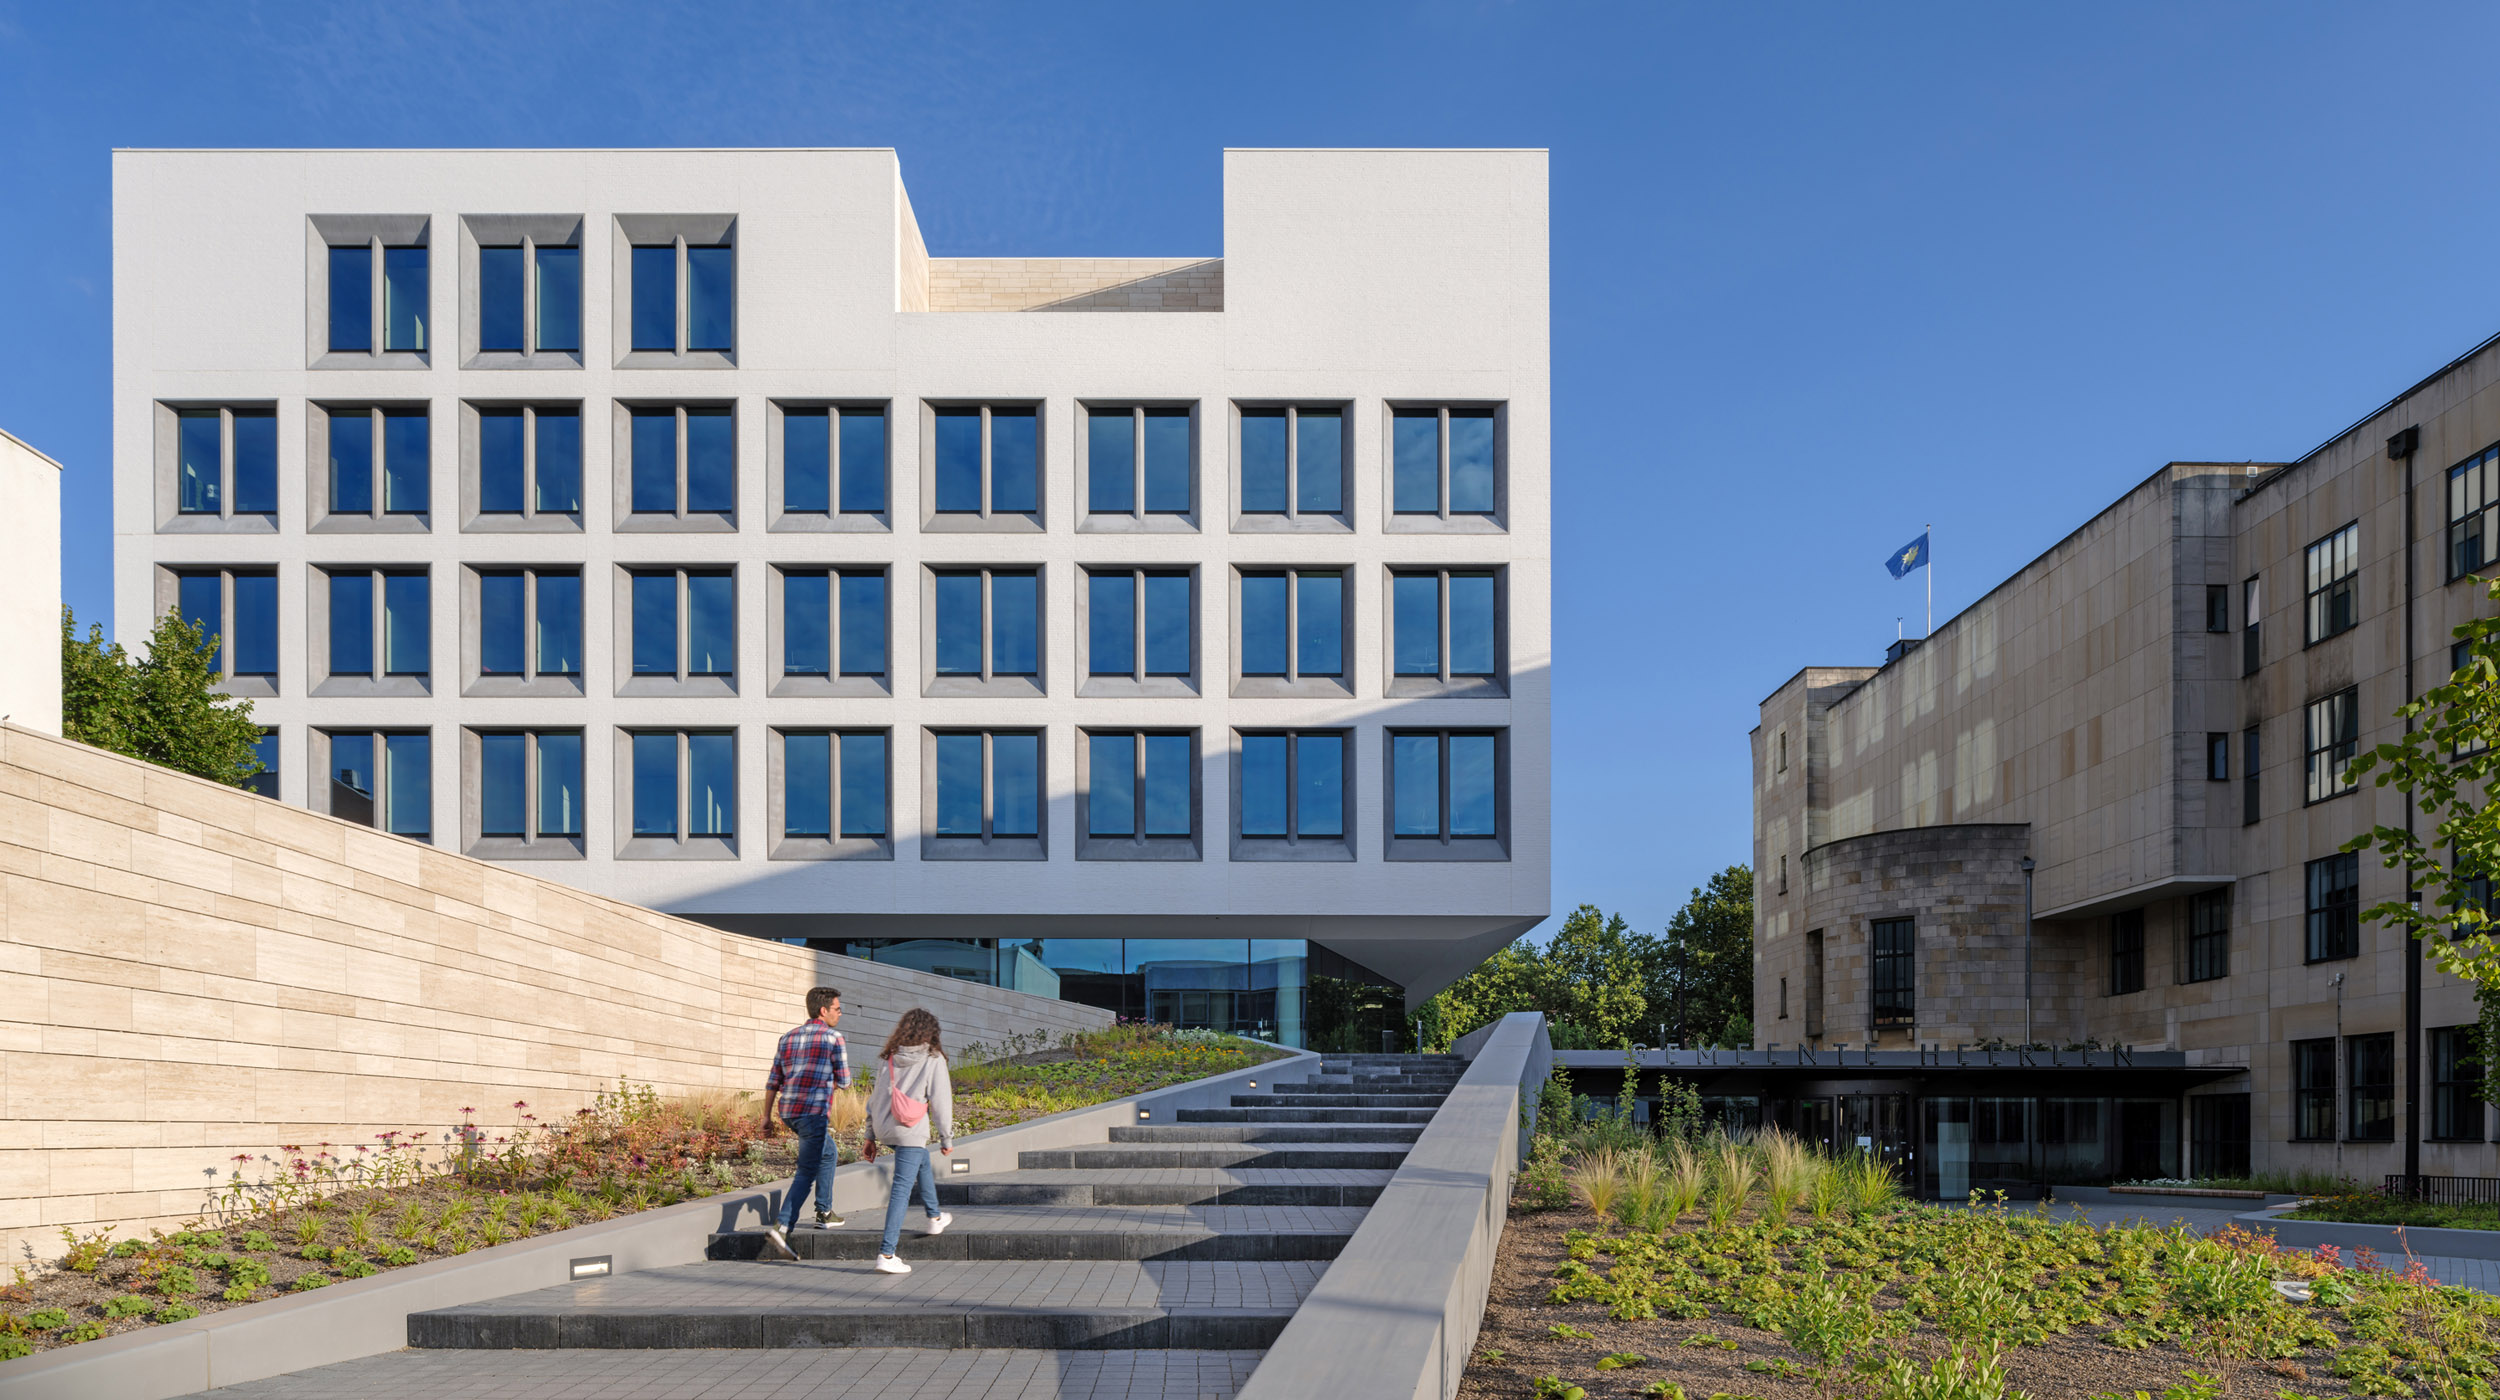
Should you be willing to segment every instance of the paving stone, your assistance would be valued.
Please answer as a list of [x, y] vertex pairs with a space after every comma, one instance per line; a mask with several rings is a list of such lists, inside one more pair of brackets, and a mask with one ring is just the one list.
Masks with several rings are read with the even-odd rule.
[[1113, 1170], [1014, 1171], [987, 1177], [941, 1180], [937, 1185], [941, 1203], [1056, 1205], [1256, 1205], [1369, 1206], [1394, 1174], [1390, 1170], [1215, 1168], [1143, 1169]]
[[883, 1348], [809, 1349], [667, 1351], [561, 1350], [519, 1351], [404, 1351], [201, 1393], [216, 1400], [327, 1400], [344, 1395], [366, 1400], [482, 1400], [527, 1396], [532, 1400], [939, 1400], [1231, 1400], [1259, 1361], [1258, 1350], [1048, 1350]]
[[[912, 1260], [1100, 1259], [1218, 1261], [1327, 1260], [1339, 1254], [1365, 1212], [1360, 1208], [1323, 1206], [1078, 1207], [1074, 1206], [965, 1206], [955, 1212], [955, 1221], [944, 1235], [928, 1236], [906, 1230], [902, 1250]], [[847, 1226], [828, 1230], [802, 1229], [791, 1234], [790, 1243], [803, 1259], [870, 1260], [881, 1246], [883, 1211], [853, 1213]], [[761, 1254], [761, 1231], [714, 1234], [707, 1253], [712, 1259], [755, 1259]]]

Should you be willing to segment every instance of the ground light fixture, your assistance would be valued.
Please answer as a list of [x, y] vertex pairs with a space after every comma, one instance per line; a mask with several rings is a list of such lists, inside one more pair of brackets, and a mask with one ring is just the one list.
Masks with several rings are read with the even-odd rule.
[[569, 1275], [572, 1282], [609, 1276], [613, 1273], [612, 1257], [604, 1255], [570, 1260]]
[[968, 1158], [951, 1160], [949, 1166], [950, 1173], [957, 1174], [969, 1173], [972, 1169], [972, 1165]]

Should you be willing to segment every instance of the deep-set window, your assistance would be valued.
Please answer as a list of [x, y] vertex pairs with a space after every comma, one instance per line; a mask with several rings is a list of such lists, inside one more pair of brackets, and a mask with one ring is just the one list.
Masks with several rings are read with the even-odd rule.
[[544, 676], [579, 679], [583, 671], [583, 600], [581, 575], [576, 570], [488, 569], [478, 571], [478, 655], [480, 676], [534, 680]]
[[1002, 838], [1033, 838], [1040, 834], [1041, 735], [1030, 731], [952, 731], [933, 734], [934, 781], [936, 804], [935, 835], [942, 841], [985, 842]]
[[[426, 246], [385, 245], [378, 240], [345, 245], [333, 244], [327, 248], [328, 349], [332, 352], [426, 352], [429, 348], [429, 258]], [[376, 332], [377, 317], [380, 331], [378, 347]]]
[[2337, 1095], [2336, 1042], [2330, 1038], [2293, 1041], [2290, 1045], [2295, 1091], [2293, 1138], [2299, 1141], [2332, 1141], [2336, 1135]]
[[2305, 933], [2305, 960], [2311, 963], [2357, 957], [2359, 949], [2358, 904], [2358, 852], [2343, 852], [2305, 863], [2306, 912]]
[[2112, 916], [2110, 929], [2109, 992], [2113, 996], [2140, 992], [2144, 989], [2145, 967], [2145, 922], [2142, 910], [2125, 910]]
[[268, 407], [211, 407], [178, 410], [175, 415], [176, 435], [177, 513], [187, 516], [269, 515], [277, 511], [277, 451], [275, 410]]
[[427, 411], [420, 407], [324, 407], [326, 421], [328, 516], [363, 516], [422, 515], [430, 508], [430, 426]]
[[1244, 570], [1239, 577], [1239, 664], [1242, 676], [1295, 680], [1305, 677], [1342, 678], [1345, 672], [1345, 582], [1342, 570]]
[[477, 511], [482, 516], [527, 518], [539, 515], [577, 515], [581, 510], [583, 457], [581, 412], [577, 406], [546, 407], [526, 406], [477, 408]]
[[2308, 546], [2304, 557], [2307, 594], [2305, 642], [2313, 643], [2349, 630], [2357, 624], [2358, 526], [2355, 522]]
[[2228, 888], [2199, 892], [2189, 899], [2188, 930], [2182, 980], [2189, 982], [2207, 981], [2227, 976], [2229, 971], [2230, 893]]
[[2349, 688], [2309, 703], [2304, 710], [2306, 769], [2306, 803], [2316, 803], [2355, 789], [2356, 781], [2350, 769], [2358, 753], [2358, 688]]
[[2206, 630], [2210, 633], [2228, 633], [2230, 629], [2229, 590], [2226, 584], [2213, 584], [2206, 587]]
[[934, 514], [940, 517], [1038, 515], [1040, 508], [1039, 410], [1031, 406], [941, 406], [931, 411]]
[[2452, 468], [2448, 475], [2448, 579], [2453, 580], [2475, 574], [2500, 560], [2500, 446], [2495, 446]]
[[1240, 409], [1239, 509], [1242, 516], [1340, 516], [1345, 510], [1345, 414], [1343, 408], [1287, 406]]
[[1088, 515], [1183, 516], [1195, 509], [1191, 411], [1185, 407], [1133, 407], [1089, 406], [1083, 410], [1086, 439], [1086, 495]]
[[2430, 1138], [2440, 1141], [2483, 1141], [2486, 1135], [2483, 1090], [2485, 1071], [2479, 1047], [2479, 1028], [2469, 1025], [2435, 1029], [2430, 1032], [2431, 1087]]
[[884, 677], [888, 666], [888, 615], [886, 575], [882, 569], [786, 569], [782, 571], [783, 630], [782, 637], [782, 671], [785, 676], [824, 677]]
[[726, 677], [735, 674], [735, 581], [729, 569], [661, 569], [637, 570], [630, 575], [631, 661], [634, 676], [683, 679], [695, 676]]
[[423, 570], [327, 570], [329, 639], [326, 670], [332, 679], [360, 677], [378, 681], [391, 676], [422, 677], [430, 673], [430, 594], [428, 574]]
[[2242, 818], [2244, 826], [2256, 823], [2260, 815], [2260, 783], [2261, 759], [2260, 726], [2250, 726], [2242, 731]]
[[937, 676], [992, 678], [1003, 677], [1038, 678], [1040, 639], [1040, 574], [1034, 570], [949, 569], [932, 572], [934, 668]]
[[634, 732], [629, 736], [631, 836], [684, 842], [697, 838], [730, 838], [736, 830], [736, 772], [735, 733], [723, 731]]
[[1391, 762], [1392, 834], [1397, 842], [1438, 842], [1444, 844], [1500, 837], [1500, 737], [1492, 732], [1444, 731], [1392, 731], [1388, 736]]
[[681, 237], [669, 243], [633, 245], [630, 256], [631, 349], [638, 352], [729, 352], [734, 349], [735, 309], [735, 248], [726, 244], [690, 244]]
[[1293, 843], [1311, 839], [1340, 843], [1346, 832], [1348, 739], [1341, 731], [1244, 733], [1240, 736], [1239, 831], [1244, 838]]
[[277, 669], [277, 593], [275, 572], [207, 568], [180, 570], [175, 576], [175, 604], [184, 619], [200, 629], [216, 670], [228, 680], [250, 677], [274, 686]]
[[1456, 679], [1491, 677], [1499, 671], [1497, 575], [1491, 570], [1440, 570], [1428, 572], [1396, 572], [1391, 577], [1393, 675], [1398, 678], [1426, 678], [1446, 682]]
[[479, 247], [478, 350], [530, 354], [542, 351], [579, 352], [582, 348], [582, 303], [581, 254], [579, 246], [539, 244], [527, 239], [517, 243]]
[[1086, 855], [1117, 854], [1117, 846], [1104, 846], [1105, 838], [1124, 838], [1140, 844], [1157, 838], [1189, 838], [1195, 834], [1195, 735], [1187, 731], [1088, 731], [1082, 736], [1087, 748], [1085, 833], [1089, 838]]
[[629, 509], [635, 517], [731, 516], [736, 509], [736, 449], [733, 410], [726, 406], [637, 407], [630, 411], [630, 458]]
[[328, 754], [325, 790], [320, 796], [320, 811], [395, 834], [430, 841], [432, 798], [430, 736], [426, 731], [331, 731], [323, 731]]
[[1098, 677], [1185, 677], [1193, 673], [1193, 581], [1186, 570], [1128, 569], [1090, 569], [1086, 571], [1087, 607], [1087, 675]]
[[782, 512], [786, 514], [837, 515], [877, 515], [887, 509], [888, 451], [887, 415], [883, 405], [865, 406], [788, 407], [781, 411]]
[[1870, 926], [1870, 983], [1872, 1024], [1877, 1027], [1903, 1027], [1915, 1024], [1916, 922], [1909, 918], [1872, 920]]
[[1392, 513], [1407, 516], [1491, 516], [1497, 508], [1496, 411], [1490, 408], [1399, 408], [1392, 410]]
[[478, 775], [481, 837], [529, 843], [582, 836], [584, 805], [584, 741], [580, 731], [480, 731]]
[[888, 835], [888, 736], [884, 730], [868, 731], [794, 731], [783, 734], [783, 836], [822, 839], [882, 839]]
[[2347, 1039], [2349, 1099], [2347, 1133], [2351, 1141], [2392, 1141], [2395, 1135], [2394, 1072], [2394, 1047], [2392, 1034], [2354, 1036]]
[[2243, 581], [2242, 676], [2255, 675], [2261, 666], [2260, 613], [2261, 595], [2260, 578], [2254, 575]]
[[2207, 733], [2206, 738], [2206, 758], [2207, 780], [2225, 783], [2229, 778], [2231, 736], [2227, 733]]

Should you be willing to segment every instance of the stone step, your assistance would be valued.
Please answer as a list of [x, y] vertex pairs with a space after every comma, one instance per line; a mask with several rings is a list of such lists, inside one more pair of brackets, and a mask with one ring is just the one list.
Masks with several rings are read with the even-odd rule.
[[1370, 1206], [1394, 1173], [1386, 1169], [1340, 1169], [1183, 1168], [1108, 1170], [1018, 1171], [983, 1177], [938, 1181], [941, 1204], [1095, 1206], [1211, 1205], [1254, 1206]]
[[1355, 1124], [1369, 1123], [1428, 1124], [1436, 1110], [1424, 1108], [1213, 1108], [1176, 1110], [1176, 1118], [1182, 1123], [1256, 1123]]
[[[928, 1236], [915, 1208], [900, 1237], [898, 1252], [916, 1265], [923, 1260], [1073, 1260], [1268, 1261], [1333, 1259], [1366, 1213], [1352, 1207], [1152, 1207], [964, 1206], [943, 1235]], [[853, 1213], [847, 1226], [822, 1230], [804, 1227], [788, 1236], [793, 1250], [806, 1260], [872, 1260], [882, 1245], [883, 1211]], [[708, 1258], [754, 1260], [762, 1250], [761, 1230], [711, 1235]]]
[[1351, 1144], [1414, 1143], [1424, 1130], [1418, 1125], [1232, 1122], [1206, 1123], [1186, 1122], [1170, 1124], [1115, 1125], [1108, 1132], [1112, 1143], [1340, 1143]]
[[1278, 1082], [1269, 1086], [1268, 1092], [1321, 1092], [1344, 1093], [1382, 1092], [1411, 1092], [1448, 1093], [1455, 1089], [1457, 1081], [1392, 1078], [1374, 1078], [1352, 1079], [1322, 1076], [1298, 1082]]
[[1341, 1067], [1394, 1069], [1403, 1072], [1436, 1071], [1464, 1073], [1467, 1062], [1454, 1056], [1355, 1053], [1346, 1055], [1323, 1054], [1320, 1061], [1323, 1069], [1336, 1069]]
[[212, 1392], [223, 1400], [305, 1400], [309, 1397], [399, 1398], [608, 1396], [723, 1397], [785, 1396], [810, 1400], [1188, 1400], [1233, 1400], [1263, 1356], [1260, 1351], [1102, 1349], [1072, 1352], [982, 1348], [935, 1355], [922, 1348], [858, 1348], [831, 1355], [806, 1348], [728, 1356], [714, 1350], [400, 1350]]
[[1362, 1107], [1436, 1109], [1447, 1097], [1439, 1094], [1375, 1094], [1360, 1096], [1335, 1094], [1269, 1093], [1245, 1093], [1230, 1096], [1232, 1106], [1243, 1108], [1338, 1108], [1350, 1106], [1349, 1100], [1357, 1100]]
[[407, 1343], [415, 1348], [735, 1348], [844, 1347], [1260, 1350], [1273, 1341], [1326, 1266], [1323, 1262], [931, 1261], [902, 1276], [878, 1274], [865, 1263], [758, 1263], [718, 1261], [642, 1271], [528, 1292], [482, 1303], [408, 1314]]
[[1147, 1168], [1247, 1167], [1271, 1169], [1397, 1169], [1407, 1156], [1405, 1145], [1338, 1144], [1176, 1143], [1110, 1143], [1089, 1147], [1024, 1151], [1018, 1154], [1018, 1170], [1079, 1170]]

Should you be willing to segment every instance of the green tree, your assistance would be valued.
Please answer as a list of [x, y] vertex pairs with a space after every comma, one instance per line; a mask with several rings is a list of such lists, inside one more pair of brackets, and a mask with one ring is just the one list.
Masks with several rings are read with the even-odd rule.
[[1587, 1040], [1579, 1048], [1609, 1048], [1641, 1038], [1650, 1003], [1644, 991], [1646, 963], [1655, 956], [1652, 940], [1633, 933], [1621, 914], [1608, 915], [1585, 903], [1568, 916], [1546, 950], [1541, 964], [1540, 1007]]
[[1649, 976], [1644, 986], [1652, 1029], [1663, 1024], [1668, 1043], [1736, 1048], [1753, 1043], [1754, 874], [1748, 866], [1734, 865], [1711, 876], [1671, 919], [1656, 949], [1643, 960]]
[[239, 786], [261, 771], [255, 747], [262, 729], [252, 718], [252, 702], [221, 695], [214, 688], [222, 678], [213, 664], [217, 641], [170, 609], [156, 621], [145, 656], [133, 659], [118, 643], [106, 641], [100, 625], [91, 626], [86, 639], [80, 640], [69, 608], [62, 612], [63, 733], [66, 737], [183, 772]]

